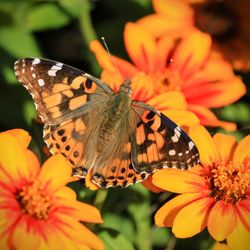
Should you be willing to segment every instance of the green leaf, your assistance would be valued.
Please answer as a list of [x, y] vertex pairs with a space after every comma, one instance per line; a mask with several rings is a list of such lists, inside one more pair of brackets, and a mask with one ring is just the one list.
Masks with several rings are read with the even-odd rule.
[[16, 58], [21, 57], [41, 57], [41, 54], [34, 38], [30, 33], [26, 32], [23, 31], [17, 28], [18, 27], [2, 27], [0, 30], [0, 47], [10, 54], [14, 57]]
[[128, 210], [130, 214], [133, 218], [135, 222], [136, 226], [136, 233], [135, 242], [137, 246], [138, 249], [143, 250], [150, 250], [151, 248], [151, 230], [150, 224], [151, 224], [150, 203], [150, 194], [148, 190], [141, 185], [139, 184], [132, 188], [138, 192], [141, 195], [134, 198], [138, 198], [137, 202], [131, 203], [128, 208]]
[[69, 13], [74, 17], [78, 17], [80, 13], [79, 4], [80, 6], [81, 2], [80, 0], [59, 0], [59, 4]]
[[170, 239], [171, 235], [169, 231], [169, 229], [165, 228], [161, 228], [154, 226], [152, 229], [152, 242], [154, 246], [161, 247], [165, 247], [167, 246]]
[[134, 250], [134, 248], [132, 244], [121, 234], [118, 233], [118, 232], [111, 230], [106, 230], [99, 233], [99, 236], [103, 241], [105, 245], [105, 250], [118, 250], [116, 249], [123, 250]]
[[24, 116], [26, 123], [30, 125], [35, 117], [36, 117], [36, 112], [35, 107], [32, 101], [28, 101], [24, 102], [24, 109], [23, 107]]
[[50, 29], [54, 29], [59, 28], [68, 24], [70, 20], [69, 16], [68, 16], [54, 4], [46, 3], [47, 4], [42, 4], [34, 7], [30, 9], [26, 21], [27, 19], [27, 26], [29, 30], [34, 31], [40, 31]]
[[106, 228], [112, 229], [123, 234], [125, 237], [131, 241], [133, 241], [134, 236], [135, 232], [132, 221], [130, 218], [118, 214], [110, 213], [105, 213], [103, 217], [104, 221], [104, 224], [101, 225], [101, 227]]
[[4, 66], [3, 65], [2, 73], [6, 82], [10, 84], [16, 85], [17, 83], [18, 85], [18, 83], [15, 76], [13, 66], [12, 67], [8, 65]]

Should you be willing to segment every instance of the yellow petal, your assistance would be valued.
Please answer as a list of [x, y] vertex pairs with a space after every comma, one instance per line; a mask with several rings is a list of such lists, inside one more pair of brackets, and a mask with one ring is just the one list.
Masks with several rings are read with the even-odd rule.
[[193, 202], [203, 197], [203, 195], [199, 193], [190, 193], [186, 194], [183, 194], [179, 195], [167, 202], [156, 212], [155, 217], [155, 224], [160, 227], [171, 227], [176, 216], [181, 209], [192, 202]]
[[124, 40], [127, 51], [130, 57], [138, 69], [147, 73], [152, 73], [156, 71], [157, 68], [158, 70], [158, 65], [156, 64], [157, 60], [157, 54], [158, 52], [156, 47], [156, 43], [152, 36], [141, 27], [138, 25], [134, 23], [127, 23], [124, 30]]
[[168, 110], [163, 109], [165, 110], [160, 110], [163, 114], [172, 120], [177, 124], [182, 127], [190, 127], [195, 126], [199, 124], [199, 120], [195, 114], [187, 110], [178, 110], [174, 109]]
[[91, 190], [98, 190], [99, 188], [99, 186], [92, 182], [92, 175], [91, 170], [89, 170], [85, 178], [85, 183], [86, 187], [87, 187]]
[[169, 191], [177, 193], [190, 193], [202, 192], [202, 189], [205, 193], [207, 190], [205, 182], [205, 179], [198, 175], [190, 171], [185, 171], [177, 169], [173, 169], [169, 168], [170, 169], [165, 169], [155, 172], [152, 177], [152, 181], [154, 185], [163, 189]]
[[2, 181], [7, 184], [9, 184], [14, 187], [19, 185], [20, 181], [23, 179], [29, 180], [30, 176], [30, 170], [31, 172], [30, 165], [32, 164], [27, 164], [26, 152], [29, 151], [22, 146], [21, 145], [18, 140], [13, 137], [13, 136], [6, 133], [1, 133], [0, 136], [0, 170], [3, 171], [3, 175], [1, 172], [1, 176], [6, 178], [1, 180]]
[[27, 222], [23, 219], [21, 219], [17, 224], [14, 231], [12, 235], [12, 241], [15, 248], [15, 249], [19, 250], [28, 249], [38, 249], [40, 242], [42, 238], [42, 235], [37, 234], [37, 232], [34, 232], [32, 227], [28, 227]]
[[99, 250], [105, 249], [102, 241], [93, 233], [83, 225], [80, 223], [67, 216], [60, 215], [61, 224], [60, 227], [63, 232], [70, 238], [77, 243], [85, 244], [92, 248]]
[[57, 155], [52, 156], [46, 160], [42, 167], [41, 172], [38, 178], [44, 186], [49, 186], [50, 191], [54, 191], [62, 187], [67, 184], [70, 180], [71, 175], [72, 171], [71, 165], [68, 162], [61, 154], [57, 154]]
[[233, 136], [229, 135], [221, 134], [222, 133], [218, 133], [213, 136], [213, 140], [215, 145], [218, 150], [219, 155], [221, 160], [223, 161], [227, 161], [232, 160], [232, 157], [235, 149], [237, 145], [237, 141], [236, 140]]
[[246, 229], [240, 221], [238, 220], [237, 226], [233, 232], [227, 237], [227, 242], [230, 249], [234, 250], [238, 250], [249, 249], [250, 241], [250, 232], [246, 230]]
[[207, 130], [202, 126], [195, 126], [190, 128], [189, 134], [192, 139], [198, 148], [200, 156], [200, 160], [203, 165], [208, 165], [208, 166], [213, 164], [213, 162], [219, 160], [219, 155], [212, 138]]
[[76, 193], [70, 188], [65, 186], [65, 187], [60, 188], [56, 193], [55, 191], [55, 196], [59, 198], [59, 199], [68, 200], [66, 201], [70, 200], [74, 200], [75, 202], [76, 198]]
[[176, 237], [181, 238], [186, 238], [191, 237], [201, 232], [207, 225], [207, 219], [209, 211], [211, 207], [214, 202], [214, 199], [210, 197], [206, 197], [195, 201], [186, 206], [180, 210], [176, 217], [174, 221], [172, 230]]
[[240, 141], [235, 151], [233, 158], [233, 164], [236, 166], [240, 165], [246, 158], [250, 157], [250, 134]]
[[228, 247], [229, 246], [223, 243], [216, 242], [213, 247], [212, 250], [230, 250], [230, 248]]
[[103, 221], [101, 217], [100, 212], [97, 208], [91, 205], [85, 203], [79, 202], [75, 202], [74, 210], [71, 212], [73, 216], [74, 216], [80, 220], [85, 222], [96, 223], [103, 223]]
[[13, 129], [9, 130], [1, 133], [6, 133], [11, 135], [15, 137], [24, 148], [27, 148], [31, 140], [31, 137], [28, 132], [22, 129]]
[[236, 215], [234, 207], [229, 203], [225, 203], [224, 201], [217, 201], [211, 209], [208, 219], [208, 230], [211, 235], [215, 240], [220, 241], [224, 240], [234, 229], [236, 226]]

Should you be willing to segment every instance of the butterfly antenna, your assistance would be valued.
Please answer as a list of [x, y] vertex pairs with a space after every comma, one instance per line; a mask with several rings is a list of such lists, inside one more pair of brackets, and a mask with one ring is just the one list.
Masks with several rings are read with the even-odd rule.
[[121, 79], [123, 79], [123, 77], [119, 69], [113, 59], [111, 55], [110, 51], [106, 42], [106, 40], [102, 35], [101, 39], [104, 46], [107, 52], [108, 53], [113, 66], [114, 66], [116, 72], [120, 75]]

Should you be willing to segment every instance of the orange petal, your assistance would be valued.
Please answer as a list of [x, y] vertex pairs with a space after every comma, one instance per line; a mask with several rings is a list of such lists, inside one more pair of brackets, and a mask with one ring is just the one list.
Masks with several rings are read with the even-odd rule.
[[16, 249], [38, 249], [40, 242], [42, 239], [42, 235], [37, 234], [37, 232], [34, 232], [33, 228], [28, 226], [26, 221], [24, 219], [20, 219], [22, 220], [19, 220], [12, 235], [12, 241], [15, 248]]
[[191, 103], [188, 107], [189, 110], [195, 113], [200, 120], [201, 124], [205, 126], [217, 127], [221, 127], [225, 129], [226, 130], [232, 131], [236, 130], [236, 124], [234, 123], [217, 120], [219, 119], [207, 108], [203, 106], [197, 105], [191, 105]]
[[237, 141], [236, 140], [233, 136], [229, 135], [221, 134], [222, 133], [218, 133], [213, 136], [213, 140], [215, 145], [218, 150], [219, 155], [221, 160], [223, 161], [227, 161], [232, 160], [232, 157], [235, 149], [237, 145]]
[[216, 242], [213, 247], [212, 250], [230, 250], [229, 246], [223, 243]]
[[236, 207], [238, 215], [241, 221], [241, 222], [250, 233], [250, 198], [242, 200], [241, 201], [237, 203]]
[[152, 183], [152, 175], [149, 175], [146, 180], [142, 182], [143, 186], [152, 192], [158, 193], [163, 192], [164, 192], [164, 190], [159, 188]]
[[[162, 14], [152, 14], [144, 17], [135, 22], [142, 27], [155, 38], [158, 38], [162, 36], [165, 36], [169, 38], [169, 40], [173, 40], [177, 38], [182, 37], [192, 30], [192, 24], [191, 20], [179, 19], [175, 18], [169, 19], [166, 15]], [[184, 30], [183, 25], [186, 25]]]
[[173, 56], [173, 61], [170, 65], [170, 67], [174, 70], [178, 69], [184, 79], [188, 77], [198, 71], [204, 65], [205, 61], [208, 57], [210, 51], [211, 45], [211, 37], [208, 35], [204, 33], [198, 31], [194, 31], [187, 36], [181, 42], [177, 48]]
[[91, 170], [89, 170], [85, 178], [85, 183], [86, 187], [87, 187], [91, 190], [98, 190], [99, 188], [99, 186], [92, 182], [92, 175]]
[[156, 43], [151, 35], [138, 25], [134, 23], [127, 23], [124, 30], [124, 40], [127, 51], [130, 57], [138, 69], [147, 73], [151, 73], [155, 72], [158, 68], [159, 65], [156, 64], [157, 60], [157, 54], [158, 52], [156, 47]]
[[206, 166], [206, 165], [209, 166], [213, 164], [213, 162], [219, 160], [219, 155], [212, 138], [207, 130], [202, 126], [193, 126], [195, 127], [191, 127], [189, 131], [189, 135], [192, 139], [196, 145], [199, 151], [200, 156], [200, 160], [202, 164]]
[[191, 127], [199, 124], [199, 120], [195, 114], [187, 110], [179, 110], [174, 109], [170, 110], [160, 110], [163, 114], [172, 120], [177, 124], [182, 127]]
[[165, 204], [156, 212], [155, 217], [155, 224], [160, 227], [172, 227], [175, 218], [179, 211], [184, 207], [192, 202], [194, 202], [199, 199], [203, 197], [203, 195], [199, 193], [189, 193], [187, 194], [182, 194], [177, 196], [169, 201]]
[[61, 154], [57, 154], [52, 156], [46, 160], [42, 167], [40, 175], [38, 177], [42, 184], [40, 184], [45, 186], [49, 185], [50, 192], [51, 191], [55, 191], [68, 183], [70, 179], [72, 171], [71, 165], [68, 162]]
[[30, 176], [30, 164], [27, 164], [26, 152], [28, 151], [25, 147], [21, 146], [20, 142], [11, 135], [10, 135], [6, 133], [1, 133], [0, 136], [0, 163], [1, 177], [5, 179], [1, 179], [4, 183], [9, 184], [10, 184], [10, 188], [14, 188], [19, 185], [20, 181], [24, 179], [28, 180]]
[[132, 98], [136, 100], [139, 100], [145, 102], [152, 97], [154, 93], [154, 89], [153, 80], [150, 76], [146, 75], [142, 72], [139, 72], [133, 77], [131, 81], [132, 81], [131, 88], [132, 86]]
[[102, 68], [112, 72], [113, 71], [115, 71], [115, 69], [111, 59], [111, 57], [103, 47], [98, 40], [94, 40], [90, 42], [89, 47], [90, 49], [94, 54], [99, 64]]
[[193, 14], [193, 10], [191, 8], [185, 1], [181, 0], [153, 0], [152, 3], [153, 3], [153, 7], [156, 12], [157, 13], [166, 15], [169, 17], [174, 17], [178, 18], [187, 19], [192, 18]]
[[250, 135], [249, 135], [245, 137], [245, 138], [240, 141], [235, 151], [233, 158], [233, 162], [234, 166], [237, 166], [241, 164], [246, 158], [250, 157]]
[[207, 225], [207, 219], [209, 211], [212, 205], [215, 201], [213, 198], [209, 197], [205, 197], [195, 201], [189, 204], [180, 210], [179, 212], [174, 220], [173, 226], [172, 230], [176, 237], [180, 238], [184, 238], [191, 237], [201, 232]]
[[250, 239], [250, 232], [246, 230], [246, 229], [243, 224], [239, 221], [238, 220], [237, 226], [233, 232], [227, 237], [227, 242], [230, 249], [237, 250], [249, 249]]
[[187, 108], [187, 104], [186, 103], [185, 98], [181, 92], [177, 91], [171, 91], [164, 93], [156, 96], [147, 101], [147, 103], [159, 110], [168, 109], [185, 109]]
[[173, 169], [169, 168], [170, 169], [165, 169], [158, 171], [157, 172], [153, 174], [152, 179], [153, 184], [158, 187], [165, 190], [177, 193], [185, 193], [206, 192], [207, 190], [204, 178], [190, 171], [185, 171], [177, 169]]
[[223, 201], [217, 201], [211, 209], [208, 219], [208, 230], [211, 235], [215, 240], [220, 241], [224, 240], [234, 229], [236, 226], [236, 217], [235, 208], [230, 203], [226, 203]]
[[90, 230], [80, 223], [74, 220], [73, 220], [69, 217], [61, 214], [59, 219], [61, 223], [58, 227], [74, 242], [78, 243], [85, 244], [90, 247], [99, 250], [105, 249], [102, 241], [93, 233]]
[[216, 108], [225, 106], [230, 104], [236, 101], [242, 97], [246, 92], [246, 88], [241, 79], [237, 77], [233, 77], [222, 81], [220, 79], [215, 82], [204, 82], [191, 88], [184, 92], [188, 103], [196, 105], [200, 105], [211, 108]]
[[31, 140], [31, 137], [28, 132], [22, 129], [10, 129], [12, 130], [8, 130], [4, 132], [1, 133], [7, 133], [15, 137], [24, 148], [27, 148]]

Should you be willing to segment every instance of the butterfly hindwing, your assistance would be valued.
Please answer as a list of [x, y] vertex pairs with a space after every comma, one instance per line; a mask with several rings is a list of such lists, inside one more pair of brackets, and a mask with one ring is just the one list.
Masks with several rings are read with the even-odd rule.
[[157, 169], [171, 167], [183, 169], [187, 169], [197, 164], [199, 159], [199, 155], [198, 150], [188, 135], [177, 125], [163, 114], [155, 110], [142, 102], [134, 101], [132, 107], [140, 119], [138, 120], [135, 131], [130, 135], [130, 139], [132, 146], [132, 163], [137, 171], [144, 171], [150, 173]]
[[100, 80], [80, 70], [52, 60], [35, 58], [26, 58], [20, 60], [15, 63], [15, 71], [18, 79], [28, 90], [32, 96], [36, 105], [39, 114], [45, 124], [58, 124], [72, 117], [72, 113], [75, 116], [79, 116], [83, 111], [83, 105], [87, 110], [88, 106], [88, 102], [102, 102], [106, 100], [108, 96], [113, 94], [112, 88], [110, 88]]

